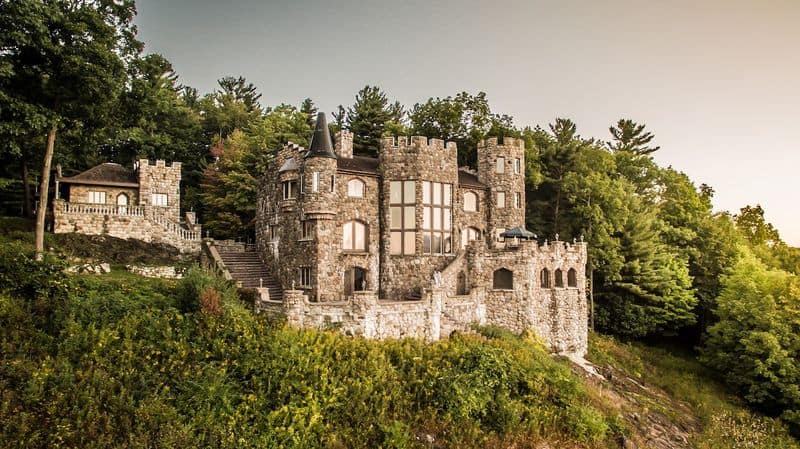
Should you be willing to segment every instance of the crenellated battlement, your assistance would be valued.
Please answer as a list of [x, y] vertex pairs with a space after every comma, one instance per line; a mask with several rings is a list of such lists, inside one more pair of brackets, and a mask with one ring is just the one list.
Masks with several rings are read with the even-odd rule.
[[502, 143], [498, 137], [490, 137], [479, 141], [478, 146], [478, 150], [493, 147], [507, 147], [516, 148], [521, 150], [525, 150], [525, 144], [523, 139], [511, 137], [506, 137], [502, 138]]
[[167, 168], [180, 171], [182, 164], [181, 162], [172, 162], [168, 167], [165, 160], [158, 159], [152, 162], [148, 159], [139, 159], [137, 166], [140, 170], [144, 167], [152, 167]]
[[455, 152], [457, 147], [455, 142], [445, 141], [441, 139], [431, 138], [424, 136], [400, 136], [396, 137], [383, 137], [381, 144], [381, 151], [398, 151], [413, 152], [436, 151], [443, 151], [445, 150]]

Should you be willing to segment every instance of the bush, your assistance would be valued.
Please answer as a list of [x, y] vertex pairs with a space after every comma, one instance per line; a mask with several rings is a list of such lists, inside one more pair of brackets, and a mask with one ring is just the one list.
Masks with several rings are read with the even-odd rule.
[[237, 298], [236, 289], [231, 283], [196, 266], [187, 269], [183, 278], [178, 285], [177, 294], [178, 303], [180, 308], [183, 312], [194, 312], [201, 309], [201, 302], [204, 291], [205, 293], [205, 300], [210, 301], [214, 300], [212, 291], [217, 294], [216, 302], [217, 306], [221, 300], [232, 300]]

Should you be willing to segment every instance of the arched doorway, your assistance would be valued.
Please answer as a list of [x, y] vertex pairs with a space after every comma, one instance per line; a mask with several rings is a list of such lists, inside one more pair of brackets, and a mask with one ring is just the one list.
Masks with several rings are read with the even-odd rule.
[[118, 214], [123, 215], [127, 214], [127, 207], [129, 199], [125, 193], [120, 193], [116, 199]]

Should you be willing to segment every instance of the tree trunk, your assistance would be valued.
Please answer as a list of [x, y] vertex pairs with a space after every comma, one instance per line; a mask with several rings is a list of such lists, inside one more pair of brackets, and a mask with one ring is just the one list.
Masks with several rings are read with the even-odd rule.
[[43, 169], [41, 175], [41, 182], [39, 200], [37, 210], [35, 234], [35, 242], [36, 260], [42, 260], [44, 251], [44, 233], [45, 217], [48, 205], [49, 195], [49, 182], [51, 166], [57, 129], [56, 125], [54, 124], [48, 134], [46, 150], [44, 158]]
[[31, 193], [29, 183], [29, 172], [28, 168], [27, 159], [24, 155], [21, 161], [21, 166], [23, 186], [23, 218], [31, 218], [32, 214], [31, 201]]

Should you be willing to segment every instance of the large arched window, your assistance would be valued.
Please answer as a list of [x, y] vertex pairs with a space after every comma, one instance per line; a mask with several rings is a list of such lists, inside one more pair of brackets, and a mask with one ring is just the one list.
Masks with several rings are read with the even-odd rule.
[[577, 287], [577, 273], [575, 269], [571, 267], [568, 271], [567, 279], [568, 287]]
[[555, 287], [564, 287], [563, 277], [563, 273], [561, 269], [556, 269], [555, 272]]
[[513, 272], [509, 270], [504, 268], [499, 269], [494, 271], [493, 276], [493, 289], [502, 289], [509, 290], [513, 289]]
[[541, 270], [540, 281], [540, 283], [542, 288], [550, 288], [551, 286], [550, 274], [549, 269], [545, 268]]
[[351, 221], [343, 224], [343, 233], [342, 248], [346, 251], [367, 251], [367, 227], [363, 222], [357, 221]]
[[356, 197], [360, 198], [364, 196], [365, 188], [365, 184], [362, 180], [358, 179], [351, 179], [347, 184], [347, 193], [348, 197]]
[[464, 192], [464, 197], [463, 210], [467, 212], [474, 212], [478, 210], [478, 197], [476, 193], [470, 191]]

